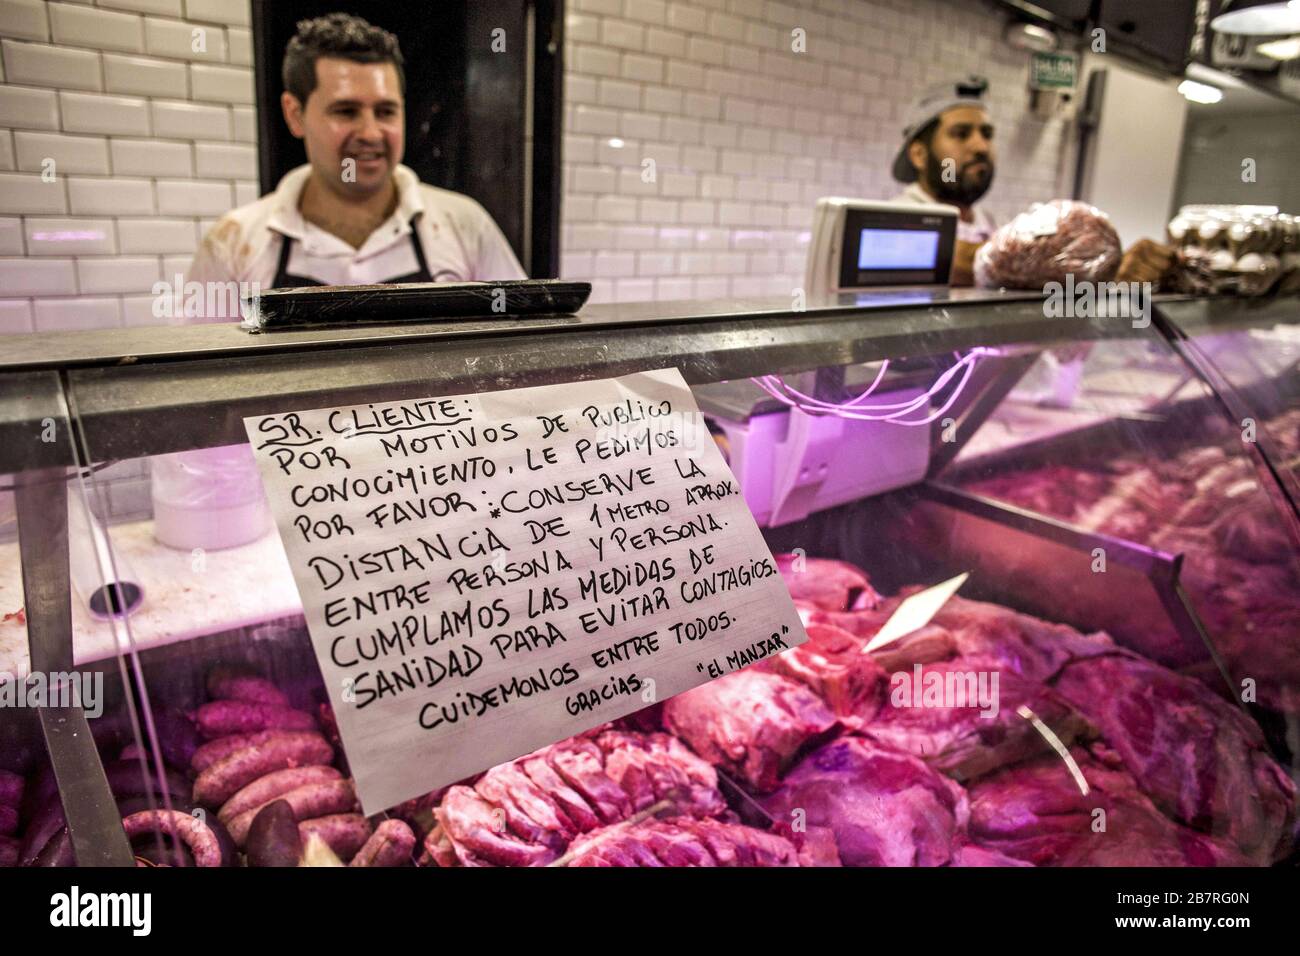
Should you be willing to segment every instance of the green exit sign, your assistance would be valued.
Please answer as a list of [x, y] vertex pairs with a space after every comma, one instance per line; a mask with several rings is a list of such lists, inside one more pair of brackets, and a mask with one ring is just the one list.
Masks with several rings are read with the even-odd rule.
[[1036, 53], [1032, 56], [1031, 67], [1030, 90], [1068, 90], [1074, 88], [1076, 81], [1076, 58], [1074, 54], [1062, 53]]

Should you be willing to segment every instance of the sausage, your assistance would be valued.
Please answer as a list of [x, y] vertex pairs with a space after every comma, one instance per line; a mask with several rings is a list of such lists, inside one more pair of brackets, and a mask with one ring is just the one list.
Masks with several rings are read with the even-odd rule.
[[189, 766], [195, 774], [201, 773], [219, 760], [238, 750], [264, 739], [266, 731], [261, 733], [236, 734], [209, 741], [198, 747], [193, 753]]
[[0, 805], [0, 837], [7, 836], [12, 836], [16, 834], [18, 829], [19, 819], [18, 810], [12, 806]]
[[253, 819], [248, 831], [245, 848], [248, 865], [252, 867], [297, 867], [303, 855], [303, 846], [296, 819], [289, 804], [281, 800], [274, 800], [260, 809]]
[[152, 834], [156, 829], [185, 844], [191, 853], [196, 867], [220, 867], [223, 863], [223, 854], [220, 840], [212, 828], [204, 821], [193, 815], [179, 811], [147, 810], [131, 814], [123, 820], [123, 827], [129, 839]]
[[201, 736], [210, 739], [239, 734], [270, 730], [313, 731], [317, 729], [315, 718], [309, 713], [277, 705], [231, 700], [217, 700], [203, 705], [194, 713], [193, 719]]
[[380, 823], [371, 836], [349, 864], [354, 867], [395, 867], [404, 866], [410, 863], [416, 840], [415, 834], [405, 822], [397, 819], [387, 819]]
[[312, 784], [342, 779], [342, 774], [332, 766], [314, 765], [282, 770], [263, 776], [244, 787], [222, 806], [218, 814], [219, 819], [227, 826], [234, 817], [250, 810], [260, 809], [269, 802], [292, 790]]
[[228, 700], [262, 704], [286, 708], [290, 706], [288, 698], [281, 690], [268, 680], [260, 676], [235, 673], [227, 668], [215, 668], [208, 674], [207, 685], [209, 696], [215, 700]]
[[21, 805], [25, 782], [21, 775], [4, 770], [0, 770], [0, 806], [5, 806], [17, 809]]
[[272, 731], [259, 741], [227, 755], [200, 773], [194, 783], [193, 798], [195, 803], [211, 807], [219, 807], [241, 789], [258, 778], [285, 768], [331, 763], [334, 751], [319, 733]]
[[0, 868], [16, 867], [18, 864], [21, 845], [16, 839], [0, 836]]
[[[357, 809], [355, 790], [350, 780], [340, 779], [331, 781], [312, 783], [284, 793], [277, 798], [289, 804], [297, 820], [305, 820], [349, 812]], [[230, 818], [228, 828], [237, 845], [244, 846], [250, 825], [263, 806], [261, 805]]]
[[304, 844], [312, 834], [319, 836], [343, 862], [347, 862], [364, 846], [370, 835], [370, 826], [365, 817], [358, 813], [346, 813], [325, 816], [299, 823], [299, 832]]
[[196, 865], [193, 856], [183, 842], [175, 841], [164, 838], [162, 842], [151, 839], [146, 841], [141, 838], [139, 846], [132, 846], [137, 866], [172, 867], [192, 867]]

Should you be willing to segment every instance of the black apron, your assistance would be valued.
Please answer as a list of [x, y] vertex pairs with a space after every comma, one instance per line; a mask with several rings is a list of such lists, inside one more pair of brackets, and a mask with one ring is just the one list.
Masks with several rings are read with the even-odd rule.
[[[288, 274], [287, 269], [293, 238], [281, 235], [281, 249], [274, 279], [270, 288], [275, 289], [309, 286], [321, 286], [325, 284], [315, 279]], [[418, 235], [415, 221], [412, 220], [410, 238], [418, 265], [418, 270], [405, 275], [376, 280], [371, 284], [384, 284], [426, 282], [433, 282]], [[450, 273], [444, 273], [454, 278]]]

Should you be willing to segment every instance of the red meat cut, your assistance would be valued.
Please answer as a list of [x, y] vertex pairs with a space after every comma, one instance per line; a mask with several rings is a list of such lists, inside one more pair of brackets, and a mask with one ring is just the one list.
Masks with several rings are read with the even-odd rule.
[[[903, 672], [891, 678], [891, 690], [877, 716], [862, 731], [873, 738], [922, 758], [934, 769], [964, 783], [1002, 766], [1032, 757], [1051, 749], [1054, 742], [1038, 729], [1034, 717], [1066, 747], [1077, 738], [1092, 736], [1097, 732], [1071, 705], [1041, 682], [1026, 679], [997, 663], [959, 657], [956, 661], [931, 664], [920, 669], [920, 682], [942, 681], [944, 686], [959, 691], [964, 700], [945, 698], [936, 705], [917, 706], [920, 689], [915, 686], [916, 672]], [[981, 675], [995, 706], [983, 710], [975, 692]]]
[[862, 651], [867, 641], [831, 624], [807, 623], [805, 627], [808, 642], [783, 652], [765, 662], [765, 669], [803, 684], [813, 691], [846, 726], [855, 728], [874, 717], [882, 703], [888, 675], [873, 658]]
[[837, 560], [807, 557], [790, 554], [779, 554], [774, 556], [779, 571], [793, 599], [829, 611], [868, 609], [876, 606], [880, 599], [866, 575], [853, 565]]
[[763, 806], [777, 821], [790, 826], [798, 811], [807, 827], [826, 827], [833, 831], [840, 858], [845, 866], [940, 866], [948, 863], [967, 823], [968, 810], [965, 793], [959, 785], [933, 771], [919, 758], [863, 737], [850, 736], [837, 739], [811, 753], [788, 773], [778, 791], [762, 800]]
[[665, 726], [684, 740], [698, 754], [713, 765], [733, 773], [757, 792], [768, 792], [776, 787], [781, 772], [805, 746], [837, 726], [836, 717], [809, 688], [780, 676], [750, 667], [714, 680], [667, 700], [663, 713]]
[[614, 826], [583, 835], [570, 847], [570, 867], [794, 867], [800, 865], [798, 852], [792, 843], [780, 836], [735, 823], [681, 817], [669, 820], [650, 818], [628, 827]]
[[1268, 864], [1288, 849], [1295, 818], [1295, 784], [1266, 751], [1261, 730], [1241, 710], [1213, 694], [1203, 684], [1128, 653], [1114, 653], [1068, 663], [1054, 683], [1055, 689], [1096, 725], [1142, 789], [1160, 809], [1178, 821], [1234, 845], [1257, 864]]
[[605, 731], [594, 737], [574, 737], [486, 771], [472, 786], [451, 786], [432, 815], [437, 822], [424, 841], [430, 857], [442, 866], [539, 866], [559, 858], [578, 835], [624, 820], [662, 800], [670, 800], [676, 813], [692, 816], [714, 816], [726, 811], [713, 768], [670, 735]]
[[1082, 782], [1062, 757], [1053, 753], [990, 775], [970, 786], [970, 837], [982, 848], [1036, 865], [1069, 866], [1229, 866], [1249, 864], [1231, 844], [1179, 825], [1165, 817], [1142, 792], [1117, 755], [1100, 744], [1089, 749], [1071, 748], [1071, 758]]

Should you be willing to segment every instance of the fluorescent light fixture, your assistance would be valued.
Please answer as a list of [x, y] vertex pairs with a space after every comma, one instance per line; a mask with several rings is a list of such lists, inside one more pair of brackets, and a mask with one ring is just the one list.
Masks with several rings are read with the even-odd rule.
[[620, 149], [625, 146], [625, 142], [622, 138], [613, 137], [608, 140], [608, 145], [612, 148]]
[[[1262, 55], [1278, 60], [1284, 61], [1300, 58], [1300, 37], [1292, 37], [1285, 39], [1268, 41], [1257, 45], [1255, 50]], [[1300, 0], [1291, 0], [1291, 2], [1300, 2]]]
[[1190, 80], [1183, 80], [1178, 87], [1178, 92], [1191, 102], [1208, 105], [1217, 103], [1223, 98], [1223, 92], [1216, 87]]
[[1215, 17], [1209, 25], [1215, 32], [1252, 36], [1283, 36], [1300, 33], [1300, 3], [1291, 0], [1287, 2], [1256, 3]]

